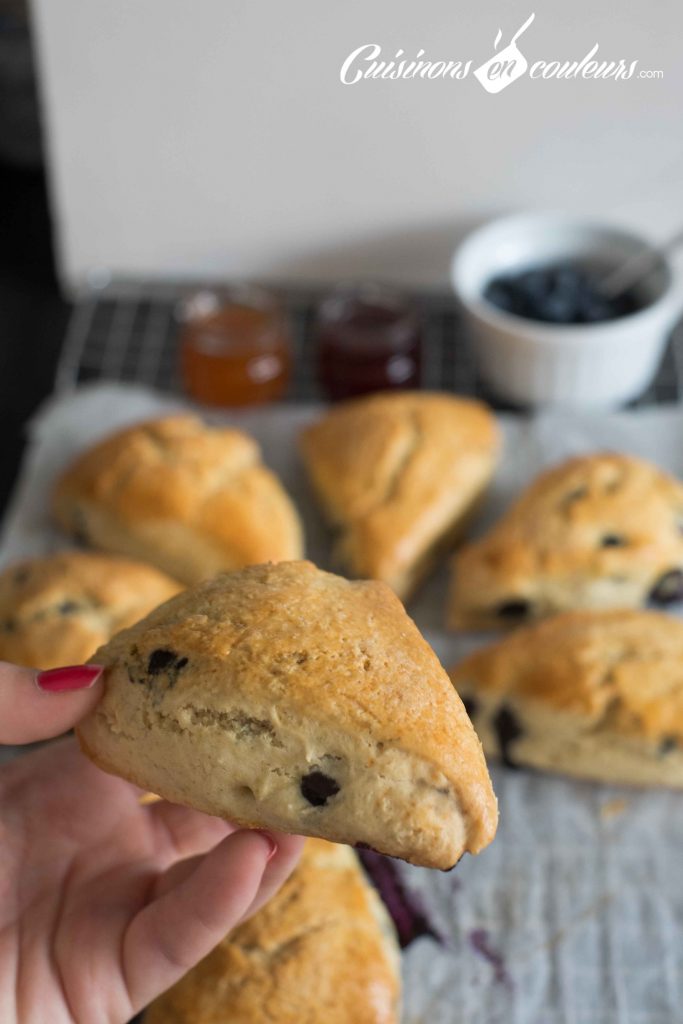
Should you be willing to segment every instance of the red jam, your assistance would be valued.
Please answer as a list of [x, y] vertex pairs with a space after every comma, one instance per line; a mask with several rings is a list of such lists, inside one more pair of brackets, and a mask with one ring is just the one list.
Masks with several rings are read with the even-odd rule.
[[319, 381], [330, 399], [341, 399], [379, 390], [418, 387], [420, 382], [422, 327], [417, 311], [407, 299], [392, 289], [376, 285], [363, 285], [336, 291], [324, 298], [318, 307], [315, 322]]
[[283, 311], [273, 296], [259, 289], [245, 287], [222, 292], [201, 291], [185, 302], [180, 316], [184, 323], [181, 339], [181, 360], [183, 381], [189, 394], [200, 402], [220, 406], [243, 406], [268, 402], [281, 398], [288, 383], [291, 364], [291, 345], [289, 331]]

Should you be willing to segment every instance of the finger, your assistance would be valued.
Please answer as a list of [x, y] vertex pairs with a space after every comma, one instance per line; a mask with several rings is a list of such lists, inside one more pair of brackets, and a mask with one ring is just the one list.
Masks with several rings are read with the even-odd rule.
[[152, 898], [156, 900], [182, 884], [196, 871], [206, 854], [198, 854], [178, 861], [161, 874], [159, 876], [153, 889]]
[[237, 830], [237, 826], [218, 818], [190, 808], [162, 801], [149, 805], [148, 814], [157, 832], [160, 846], [173, 854], [177, 858], [187, 858], [207, 851], [228, 835]]
[[269, 861], [257, 893], [254, 899], [240, 920], [244, 920], [252, 916], [272, 898], [289, 876], [297, 864], [305, 842], [304, 838], [277, 832], [269, 832], [277, 846], [277, 851]]
[[150, 903], [136, 915], [126, 931], [122, 952], [122, 968], [132, 1007], [136, 1011], [169, 987], [216, 946], [241, 918], [255, 899], [265, 871], [268, 857], [272, 848], [265, 835], [251, 831], [238, 831], [227, 837], [197, 863], [193, 871], [175, 887]]
[[101, 668], [97, 666], [77, 666], [40, 673], [0, 661], [0, 744], [23, 744], [51, 738], [67, 731], [95, 707], [102, 694]]
[[[273, 832], [269, 833], [277, 847], [275, 852], [268, 863], [254, 900], [242, 916], [240, 922], [249, 917], [268, 902], [279, 889], [297, 863], [304, 842], [302, 838]], [[154, 890], [155, 899], [179, 885], [195, 871], [203, 856], [196, 855], [178, 861], [164, 872], [159, 878]]]

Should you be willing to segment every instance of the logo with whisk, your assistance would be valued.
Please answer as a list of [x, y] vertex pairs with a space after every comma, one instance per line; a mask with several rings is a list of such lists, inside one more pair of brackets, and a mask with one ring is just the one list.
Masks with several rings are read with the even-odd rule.
[[533, 12], [514, 35], [508, 45], [503, 50], [497, 51], [502, 38], [502, 32], [499, 27], [494, 44], [495, 54], [476, 69], [474, 75], [486, 91], [494, 94], [500, 92], [526, 73], [528, 69], [528, 62], [517, 46], [517, 41], [533, 22], [535, 17]]

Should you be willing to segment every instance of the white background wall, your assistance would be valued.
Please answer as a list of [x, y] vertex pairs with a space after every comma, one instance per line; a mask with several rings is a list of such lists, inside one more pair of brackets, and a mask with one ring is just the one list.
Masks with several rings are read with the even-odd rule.
[[[435, 286], [444, 284], [452, 243], [467, 225], [499, 210], [551, 206], [587, 211], [646, 226], [659, 236], [683, 219], [683, 3], [672, 0], [326, 0], [33, 0], [61, 258], [65, 280], [74, 283], [95, 266], [135, 275], [215, 275], [313, 281], [364, 273]], [[505, 43], [533, 9], [537, 19], [518, 44], [529, 59], [578, 59], [598, 41], [603, 58], [639, 59], [639, 68], [664, 70], [664, 80], [596, 81], [519, 81], [497, 96], [488, 95], [475, 80], [365, 82], [351, 87], [339, 83], [339, 68], [347, 53], [364, 42], [379, 42], [389, 56], [400, 46], [410, 55], [423, 46], [429, 57], [481, 61], [490, 56], [499, 26]]]

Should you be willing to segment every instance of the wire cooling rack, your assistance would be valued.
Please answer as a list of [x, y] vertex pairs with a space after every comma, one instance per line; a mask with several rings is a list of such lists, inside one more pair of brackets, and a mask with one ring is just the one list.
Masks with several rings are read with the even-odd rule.
[[[168, 393], [181, 391], [178, 363], [179, 331], [175, 313], [180, 300], [200, 285], [141, 281], [114, 281], [82, 293], [75, 304], [58, 364], [55, 385], [60, 392], [84, 382], [107, 379], [142, 384]], [[452, 297], [432, 294], [417, 297], [425, 325], [422, 386], [484, 397], [501, 409], [502, 403], [490, 395], [480, 379]], [[292, 327], [295, 367], [287, 398], [295, 403], [322, 399], [316, 380], [312, 324], [314, 307], [320, 292], [299, 289], [282, 294]], [[676, 402], [683, 398], [683, 323], [674, 331], [656, 377], [649, 389], [633, 404], [638, 406]]]

